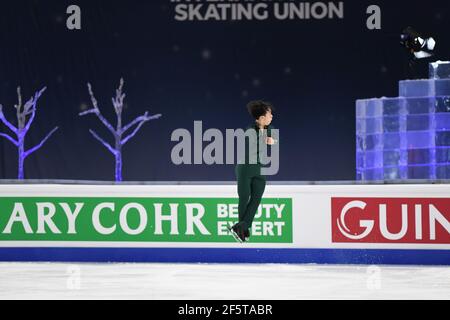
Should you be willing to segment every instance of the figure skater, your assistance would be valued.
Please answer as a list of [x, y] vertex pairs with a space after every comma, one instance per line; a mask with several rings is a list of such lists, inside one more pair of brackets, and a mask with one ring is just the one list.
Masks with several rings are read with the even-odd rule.
[[[246, 139], [245, 159], [244, 164], [237, 164], [235, 168], [235, 172], [237, 179], [239, 202], [238, 208], [239, 222], [228, 229], [237, 241], [242, 242], [248, 241], [250, 236], [250, 230], [256, 213], [262, 199], [266, 184], [266, 180], [265, 176], [261, 175], [261, 168], [259, 144], [261, 140], [268, 145], [274, 145], [277, 141], [271, 137], [271, 124], [273, 117], [272, 111], [275, 109], [270, 103], [259, 100], [257, 101], [251, 101], [247, 106], [248, 111], [254, 119], [254, 123], [250, 125], [247, 129], [255, 130], [256, 134], [256, 141], [250, 141], [250, 139]], [[251, 164], [250, 159], [257, 159], [256, 163]]]

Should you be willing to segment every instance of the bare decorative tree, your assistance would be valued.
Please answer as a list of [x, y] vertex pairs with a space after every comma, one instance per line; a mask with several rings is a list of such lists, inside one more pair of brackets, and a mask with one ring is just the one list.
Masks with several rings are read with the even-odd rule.
[[34, 97], [32, 97], [22, 106], [21, 90], [19, 86], [17, 89], [18, 97], [18, 103], [15, 107], [17, 116], [17, 127], [11, 124], [6, 118], [3, 113], [3, 107], [0, 103], [0, 120], [17, 136], [17, 140], [5, 133], [0, 133], [1, 136], [7, 139], [15, 145], [18, 149], [18, 180], [24, 180], [24, 162], [27, 157], [42, 147], [44, 144], [59, 127], [55, 127], [38, 145], [26, 151], [25, 150], [25, 137], [29, 130], [31, 125], [35, 118], [37, 102], [38, 100], [46, 89], [46, 87], [35, 93]]
[[[126, 95], [122, 91], [124, 83], [123, 77], [121, 78], [119, 87], [116, 91], [116, 97], [111, 98], [117, 117], [117, 125], [115, 129], [100, 112], [97, 101], [93, 93], [91, 84], [88, 82], [88, 88], [92, 103], [93, 108], [79, 114], [81, 116], [94, 113], [108, 130], [113, 134], [115, 142], [115, 146], [113, 147], [103, 139], [94, 131], [90, 129], [90, 133], [114, 155], [115, 159], [115, 177], [116, 181], [122, 181], [122, 148], [130, 139], [134, 137], [141, 128], [145, 122], [157, 119], [161, 117], [161, 114], [150, 116], [148, 112], [143, 115], [138, 117], [125, 126], [122, 126], [122, 122], [123, 102]], [[127, 132], [131, 130], [135, 126], [136, 126], [132, 132], [127, 135]]]

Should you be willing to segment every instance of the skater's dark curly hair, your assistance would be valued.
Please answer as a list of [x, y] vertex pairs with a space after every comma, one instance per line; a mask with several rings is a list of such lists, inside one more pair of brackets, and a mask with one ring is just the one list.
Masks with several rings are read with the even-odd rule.
[[255, 100], [257, 101], [252, 101], [247, 104], [247, 108], [250, 115], [256, 119], [258, 119], [262, 116], [263, 116], [269, 111], [273, 112], [275, 110], [274, 109], [273, 105], [269, 102], [268, 102], [261, 100]]

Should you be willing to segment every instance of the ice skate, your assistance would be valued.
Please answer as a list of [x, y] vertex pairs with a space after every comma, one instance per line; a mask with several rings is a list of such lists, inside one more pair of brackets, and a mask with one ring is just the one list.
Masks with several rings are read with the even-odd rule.
[[230, 233], [236, 241], [240, 243], [244, 243], [245, 241], [245, 236], [243, 232], [242, 233], [242, 239], [239, 235], [239, 230], [235, 230], [238, 229], [234, 227], [237, 225], [231, 226], [233, 227], [228, 226], [228, 229]]

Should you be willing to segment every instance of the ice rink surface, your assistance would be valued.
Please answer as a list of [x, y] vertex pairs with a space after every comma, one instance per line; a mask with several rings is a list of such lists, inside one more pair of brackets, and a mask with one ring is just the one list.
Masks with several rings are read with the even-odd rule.
[[277, 299], [450, 299], [450, 267], [392, 266], [315, 265], [235, 264], [66, 264], [44, 263], [0, 263], [0, 299], [175, 299], [179, 300], [218, 299], [247, 299], [252, 300]]

